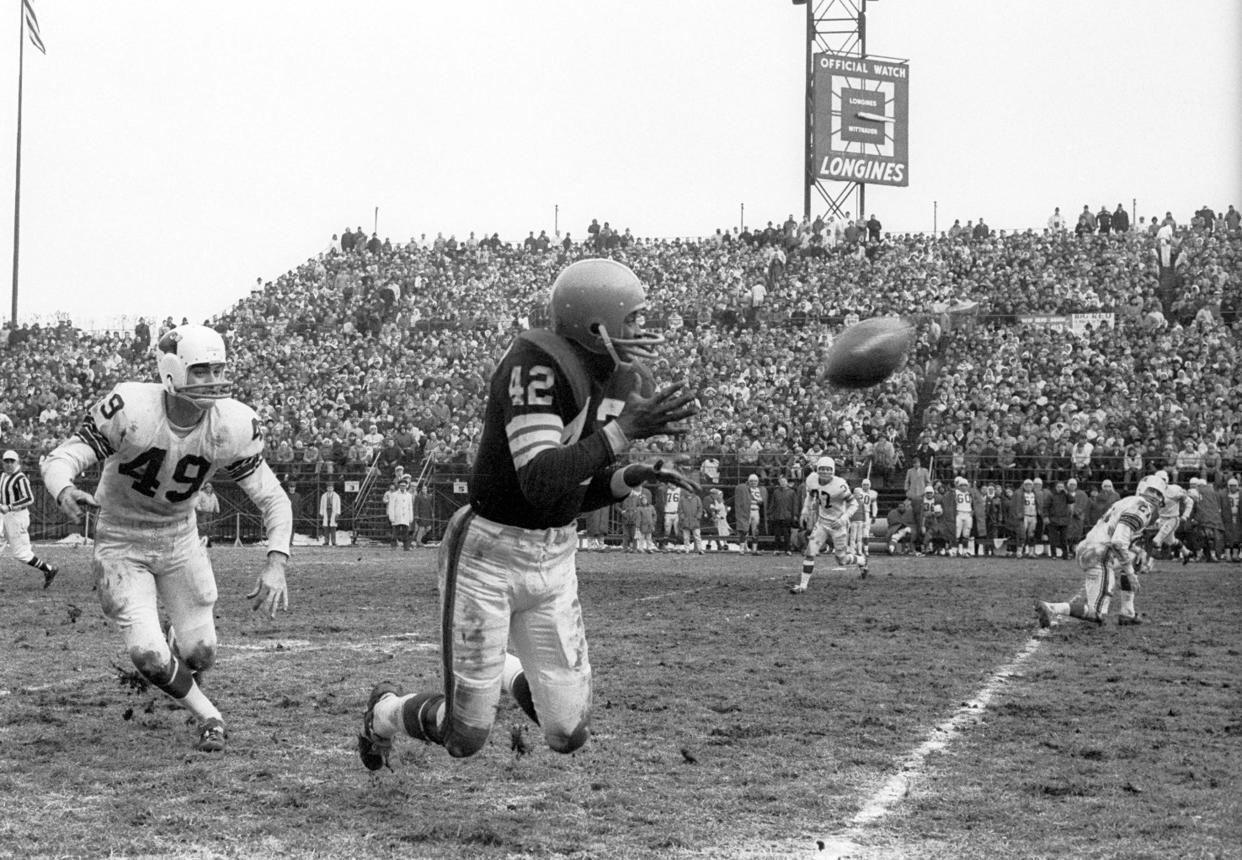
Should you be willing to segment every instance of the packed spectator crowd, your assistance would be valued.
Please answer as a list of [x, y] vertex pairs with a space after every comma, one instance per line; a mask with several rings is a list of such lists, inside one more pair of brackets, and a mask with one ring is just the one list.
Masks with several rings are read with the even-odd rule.
[[[266, 424], [267, 454], [278, 470], [295, 475], [358, 470], [374, 463], [389, 476], [398, 465], [416, 476], [427, 461], [461, 469], [471, 459], [491, 369], [514, 332], [546, 321], [543, 298], [556, 274], [569, 260], [606, 253], [627, 262], [650, 287], [649, 323], [669, 338], [654, 369], [657, 378], [686, 377], [699, 389], [703, 410], [687, 437], [654, 444], [697, 470], [705, 463], [726, 484], [748, 474], [795, 474], [821, 454], [832, 454], [857, 475], [870, 471], [879, 487], [897, 481], [916, 453], [942, 478], [961, 473], [998, 480], [1075, 474], [1130, 483], [1139, 470], [1161, 466], [1185, 471], [1183, 453], [1197, 454], [1200, 474], [1242, 473], [1242, 432], [1238, 308], [1242, 290], [1242, 232], [1233, 206], [1179, 225], [1171, 217], [1106, 231], [1050, 222], [1047, 229], [1007, 232], [972, 223], [937, 235], [884, 233], [875, 216], [859, 223], [793, 219], [758, 230], [719, 230], [703, 239], [643, 239], [594, 221], [582, 239], [530, 234], [523, 243], [439, 236], [395, 244], [357, 229], [333, 237], [331, 246], [207, 322], [227, 335], [238, 396], [256, 409]], [[7, 446], [42, 453], [73, 430], [85, 408], [118, 380], [152, 377], [154, 346], [172, 318], [131, 332], [90, 334], [69, 325], [4, 327], [2, 344], [6, 371], [0, 402], [0, 433]], [[880, 387], [859, 393], [832, 391], [820, 376], [821, 357], [843, 325], [875, 314], [901, 314], [916, 323], [917, 338], [906, 367]], [[1116, 324], [1076, 332], [1020, 322], [1022, 314], [1114, 313]]]

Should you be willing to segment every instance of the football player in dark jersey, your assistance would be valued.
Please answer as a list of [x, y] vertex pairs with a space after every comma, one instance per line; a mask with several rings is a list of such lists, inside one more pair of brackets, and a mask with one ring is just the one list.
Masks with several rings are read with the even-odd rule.
[[443, 691], [408, 694], [391, 682], [381, 682], [372, 689], [357, 746], [364, 766], [373, 771], [387, 764], [394, 736], [403, 735], [443, 745], [452, 757], [467, 757], [482, 749], [492, 728], [501, 691], [507, 691], [541, 728], [551, 749], [568, 754], [588, 740], [592, 676], [576, 578], [577, 516], [624, 499], [634, 487], [656, 480], [700, 493], [699, 486], [657, 462], [616, 465], [634, 440], [684, 432], [683, 423], [698, 411], [697, 399], [682, 380], [657, 389], [642, 362], [663, 339], [640, 328], [639, 315], [646, 304], [644, 288], [630, 268], [609, 259], [587, 259], [568, 265], [554, 281], [550, 303], [551, 329], [525, 331], [510, 344], [491, 380], [482, 435], [470, 482], [470, 502], [451, 517], [438, 553]]

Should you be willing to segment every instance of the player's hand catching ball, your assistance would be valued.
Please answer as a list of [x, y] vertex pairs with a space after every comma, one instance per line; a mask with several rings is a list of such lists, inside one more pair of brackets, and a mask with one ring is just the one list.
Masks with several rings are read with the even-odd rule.
[[252, 601], [252, 611], [263, 611], [270, 619], [274, 619], [277, 609], [288, 611], [288, 599], [285, 569], [288, 557], [279, 552], [268, 552], [267, 563], [258, 577], [255, 588], [245, 596]]
[[699, 412], [696, 392], [682, 393], [687, 381], [681, 380], [661, 387], [648, 399], [636, 393], [631, 393], [622, 412], [615, 420], [628, 439], [642, 439], [660, 435], [677, 435], [687, 433], [688, 427], [676, 426]]
[[92, 494], [83, 491], [74, 486], [69, 486], [62, 490], [57, 499], [57, 503], [63, 513], [74, 523], [80, 523], [82, 519], [82, 506], [98, 507], [98, 503]]
[[664, 468], [664, 460], [657, 460], [652, 463], [637, 463], [625, 467], [624, 478], [626, 485], [632, 487], [637, 487], [651, 481], [672, 484], [700, 496], [703, 490], [700, 485], [671, 469]]

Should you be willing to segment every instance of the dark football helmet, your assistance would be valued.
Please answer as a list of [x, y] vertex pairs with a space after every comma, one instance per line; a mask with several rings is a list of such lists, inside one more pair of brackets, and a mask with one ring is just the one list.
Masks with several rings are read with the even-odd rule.
[[635, 273], [626, 266], [613, 260], [600, 258], [581, 260], [566, 267], [555, 280], [551, 291], [550, 314], [553, 331], [573, 341], [591, 352], [610, 355], [619, 366], [637, 359], [647, 360], [654, 357], [653, 348], [664, 341], [663, 336], [639, 328], [634, 316], [647, 306], [644, 288]]

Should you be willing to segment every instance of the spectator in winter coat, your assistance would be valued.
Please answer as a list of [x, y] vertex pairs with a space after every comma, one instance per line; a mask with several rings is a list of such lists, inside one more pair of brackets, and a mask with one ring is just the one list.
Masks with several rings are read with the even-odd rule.
[[772, 489], [769, 495], [768, 519], [773, 533], [775, 544], [774, 551], [789, 555], [791, 551], [791, 544], [790, 540], [793, 526], [799, 519], [800, 495], [794, 488], [789, 485], [789, 480], [782, 474], [778, 479], [778, 486]]
[[1242, 561], [1242, 491], [1238, 477], [1230, 477], [1228, 481], [1225, 492], [1221, 500], [1224, 541], [1229, 561]]
[[390, 491], [387, 503], [387, 513], [393, 532], [393, 546], [400, 544], [405, 551], [410, 550], [412, 534], [411, 529], [414, 517], [414, 506], [413, 495], [410, 490], [410, 480], [408, 476], [403, 476], [395, 489]]
[[1192, 478], [1190, 495], [1196, 499], [1191, 518], [1196, 540], [1204, 561], [1215, 561], [1219, 558], [1224, 545], [1224, 526], [1220, 496], [1215, 487], [1203, 479]]
[[682, 548], [684, 552], [690, 552], [692, 542], [694, 551], [700, 555], [704, 554], [704, 549], [701, 530], [704, 508], [702, 498], [696, 493], [684, 489], [680, 495], [678, 511], [678, 516], [682, 539]]
[[1048, 529], [1049, 555], [1052, 559], [1058, 557], [1066, 560], [1071, 556], [1067, 542], [1069, 525], [1072, 517], [1071, 510], [1073, 500], [1064, 481], [1057, 481], [1049, 495], [1048, 514]]
[[766, 531], [765, 519], [768, 507], [768, 490], [760, 485], [758, 475], [753, 473], [748, 476], [746, 481], [736, 487], [735, 492], [734, 505], [735, 523], [744, 548], [749, 547], [752, 554], [758, 554], [758, 539], [760, 534]]

